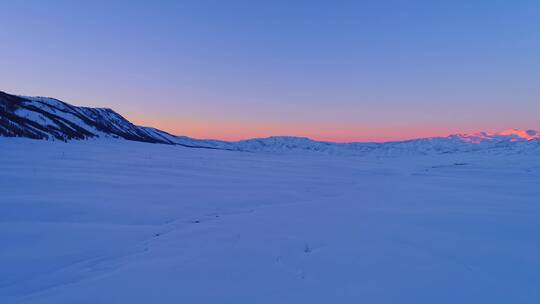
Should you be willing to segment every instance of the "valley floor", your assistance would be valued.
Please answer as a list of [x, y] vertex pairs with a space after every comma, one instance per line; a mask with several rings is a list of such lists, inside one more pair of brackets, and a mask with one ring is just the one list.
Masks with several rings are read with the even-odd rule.
[[95, 141], [66, 143], [0, 138], [0, 303], [519, 303], [540, 303], [540, 155], [533, 153], [478, 152], [457, 154], [347, 157], [313, 153], [272, 154], [223, 151], [121, 141]]

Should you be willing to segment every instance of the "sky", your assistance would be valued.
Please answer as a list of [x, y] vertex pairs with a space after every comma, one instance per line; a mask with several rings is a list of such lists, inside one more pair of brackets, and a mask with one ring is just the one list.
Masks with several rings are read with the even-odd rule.
[[230, 140], [281, 135], [300, 136], [332, 141], [384, 141], [482, 131], [494, 131], [512, 128], [540, 130], [540, 1], [338, 1], [163, 1], [74, 1], [46, 0], [0, 1], [3, 13], [0, 19], [0, 67], [0, 90], [13, 94], [54, 97], [75, 105], [112, 108], [134, 123], [156, 127], [177, 135]]

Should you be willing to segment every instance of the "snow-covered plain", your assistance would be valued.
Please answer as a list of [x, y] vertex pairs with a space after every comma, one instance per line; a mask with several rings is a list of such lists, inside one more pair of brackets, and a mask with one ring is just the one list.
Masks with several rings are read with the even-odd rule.
[[300, 153], [241, 152], [201, 149], [115, 140], [75, 141], [69, 143], [0, 138], [0, 303], [458, 303], [540, 303], [540, 153], [539, 149], [478, 151], [465, 153], [344, 156], [305, 152]]

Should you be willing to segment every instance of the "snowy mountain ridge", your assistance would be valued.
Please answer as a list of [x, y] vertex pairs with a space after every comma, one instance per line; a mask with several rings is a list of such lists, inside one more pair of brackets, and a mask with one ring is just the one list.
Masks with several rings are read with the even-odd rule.
[[144, 142], [177, 145], [188, 147], [256, 152], [258, 151], [275, 152], [310, 151], [344, 155], [355, 155], [373, 152], [386, 153], [443, 153], [462, 152], [501, 148], [536, 150], [540, 147], [540, 132], [532, 130], [523, 130], [511, 129], [493, 133], [481, 132], [469, 134], [457, 134], [446, 137], [434, 137], [392, 142], [376, 143], [355, 142], [351, 143], [339, 143], [318, 141], [303, 137], [283, 136], [276, 136], [265, 138], [259, 138], [230, 142], [218, 140], [204, 140], [174, 135], [158, 129], [135, 125], [110, 108], [94, 108], [74, 106], [54, 98], [18, 96], [0, 92], [0, 136], [67, 141], [72, 140], [83, 140], [95, 138], [113, 138]]
[[513, 142], [522, 141], [528, 141], [540, 139], [540, 132], [533, 130], [527, 130], [510, 129], [492, 133], [482, 132], [468, 134], [459, 134], [448, 136], [450, 137], [457, 138], [464, 142], [475, 143], [479, 143], [493, 141], [509, 141]]
[[[0, 92], [0, 136], [11, 137], [24, 137], [34, 139], [59, 140], [63, 141], [74, 140], [83, 140], [95, 138], [116, 138], [143, 142], [192, 146], [197, 143], [193, 141], [187, 141], [163, 131], [147, 127], [136, 126], [110, 108], [94, 108], [74, 106], [53, 98], [43, 97], [34, 97], [18, 96]], [[206, 147], [210, 148], [210, 144], [205, 144]]]
[[[371, 153], [394, 154], [414, 154], [467, 152], [473, 151], [505, 149], [519, 151], [540, 150], [540, 142], [537, 131], [508, 130], [491, 134], [484, 132], [472, 134], [460, 134], [443, 137], [433, 137], [391, 142], [375, 143], [354, 142], [350, 143], [338, 143], [317, 141], [301, 137], [273, 137], [245, 140], [233, 143], [237, 149], [247, 151], [259, 151], [282, 152], [303, 150], [321, 152], [326, 152], [331, 154], [352, 155]], [[520, 135], [524, 133], [529, 134], [527, 138]]]

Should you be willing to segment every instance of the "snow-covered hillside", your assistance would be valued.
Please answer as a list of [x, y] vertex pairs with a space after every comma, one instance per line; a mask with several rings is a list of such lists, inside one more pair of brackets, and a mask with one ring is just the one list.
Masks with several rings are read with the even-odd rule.
[[135, 126], [111, 109], [76, 107], [52, 98], [15, 96], [0, 92], [0, 107], [1, 113], [0, 135], [26, 137], [37, 139], [56, 139], [60, 140], [79, 139], [85, 139], [97, 137], [119, 137], [127, 139], [151, 142], [165, 142], [165, 140], [159, 139], [145, 131]]
[[[74, 106], [53, 98], [17, 96], [0, 92], [0, 136], [11, 137], [25, 137], [35, 139], [66, 140], [80, 140], [96, 138], [116, 138], [134, 141], [165, 144], [185, 145], [197, 147], [197, 141], [171, 135], [166, 132], [152, 128], [136, 126], [114, 111], [107, 108], [91, 108]], [[206, 141], [204, 147], [210, 148], [214, 147], [213, 141]]]
[[406, 141], [381, 143], [337, 143], [316, 141], [306, 138], [282, 136], [244, 140], [236, 142], [229, 142], [217, 140], [205, 140], [173, 135], [155, 128], [136, 126], [111, 109], [76, 107], [53, 98], [16, 96], [0, 92], [0, 136], [14, 137], [24, 137], [36, 139], [82, 140], [92, 138], [115, 138], [136, 141], [184, 146], [189, 147], [258, 152], [256, 151], [284, 153], [309, 151], [340, 155], [391, 154], [408, 154], [449, 153], [484, 150], [512, 150], [517, 151], [538, 149], [540, 145], [540, 133], [532, 130], [527, 131], [514, 129], [493, 133], [482, 132], [471, 134], [461, 134], [444, 137], [425, 138]]
[[351, 157], [311, 153], [246, 153], [124, 141], [74, 141], [69, 143], [0, 137], [0, 303], [294, 303], [518, 303], [531, 304], [540, 302], [540, 152], [533, 150], [497, 150], [389, 157], [372, 154]]

